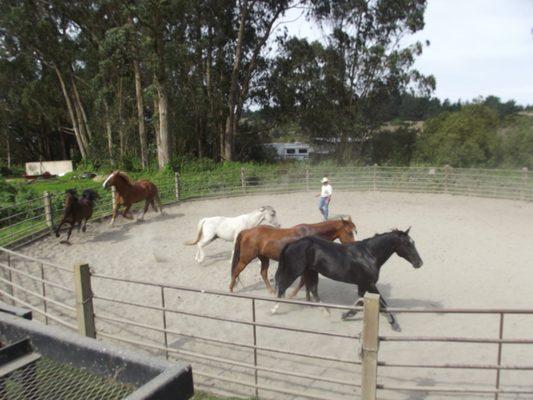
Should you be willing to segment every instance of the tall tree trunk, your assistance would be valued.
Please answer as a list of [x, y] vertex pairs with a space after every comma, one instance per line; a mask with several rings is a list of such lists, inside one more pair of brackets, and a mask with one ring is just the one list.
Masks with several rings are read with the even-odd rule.
[[125, 155], [125, 147], [126, 145], [125, 140], [125, 136], [123, 120], [123, 80], [120, 76], [118, 84], [118, 92], [117, 96], [118, 98], [118, 122], [119, 144], [119, 153], [121, 160]]
[[74, 96], [80, 110], [81, 115], [83, 123], [89, 139], [90, 141], [92, 138], [92, 134], [85, 111], [78, 92], [73, 73], [72, 71], [72, 83]]
[[171, 157], [171, 142], [168, 127], [168, 101], [165, 84], [166, 83], [158, 80], [157, 84], [158, 102], [159, 124], [159, 133], [158, 156], [158, 165], [160, 170], [170, 163]]
[[108, 104], [106, 100], [104, 100], [104, 111], [105, 125], [107, 140], [108, 153], [110, 162], [110, 163], [113, 167], [115, 164], [113, 152], [113, 140], [111, 120], [110, 115], [109, 108]]
[[145, 127], [144, 112], [144, 104], [142, 91], [142, 87], [140, 65], [138, 58], [135, 57], [133, 61], [135, 81], [136, 100], [137, 108], [138, 128], [140, 144], [141, 156], [141, 161], [143, 169], [148, 167], [148, 159], [147, 140]]
[[[159, 125], [158, 162], [159, 169], [166, 167], [171, 161], [171, 138], [168, 125], [168, 99], [166, 89], [165, 49], [162, 27], [159, 27], [157, 32], [155, 34], [155, 49], [158, 59], [157, 71], [155, 75], [155, 80], [158, 98]], [[160, 15], [158, 15], [158, 20], [160, 19]]]
[[143, 99], [140, 61], [139, 50], [137, 40], [137, 33], [135, 30], [135, 25], [131, 14], [129, 17], [129, 24], [133, 27], [134, 33], [132, 50], [133, 54], [133, 64], [135, 83], [135, 85], [138, 126], [141, 160], [142, 168], [148, 168], [148, 157], [147, 140], [144, 115], [144, 103]]
[[230, 85], [230, 90], [228, 102], [228, 114], [226, 118], [226, 123], [222, 146], [221, 147], [222, 152], [221, 157], [224, 160], [229, 161], [233, 160], [234, 154], [235, 119], [235, 115], [237, 102], [237, 98], [239, 90], [238, 83], [239, 71], [241, 62], [242, 52], [244, 41], [244, 33], [247, 15], [248, 13], [248, 3], [243, 1], [240, 14], [239, 23], [239, 28], [235, 53], [234, 63], [233, 64]]
[[62, 75], [59, 69], [56, 64], [53, 64], [54, 69], [58, 78], [67, 107], [73, 128], [80, 153], [84, 160], [87, 156], [87, 149], [83, 139], [80, 132], [77, 120], [75, 116], [73, 106], [70, 98]]

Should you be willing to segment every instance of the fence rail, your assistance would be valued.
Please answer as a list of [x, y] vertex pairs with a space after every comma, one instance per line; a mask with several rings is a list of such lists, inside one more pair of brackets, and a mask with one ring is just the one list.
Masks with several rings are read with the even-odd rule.
[[[493, 394], [495, 399], [504, 394], [533, 395], [533, 387], [502, 387], [501, 372], [533, 372], [533, 365], [504, 362], [504, 346], [532, 346], [533, 338], [504, 337], [505, 317], [513, 315], [533, 315], [533, 309], [424, 309], [390, 308], [392, 313], [419, 314], [446, 314], [495, 315], [498, 320], [498, 337], [385, 335], [379, 333], [378, 310], [375, 298], [365, 299], [365, 306], [357, 309], [363, 312], [363, 332], [350, 333], [304, 327], [258, 320], [256, 311], [259, 304], [268, 304], [277, 301], [299, 307], [324, 307], [341, 310], [354, 308], [335, 304], [320, 304], [227, 292], [114, 277], [89, 271], [87, 266], [86, 282], [70, 268], [32, 257], [0, 247], [0, 297], [34, 311], [46, 324], [57, 324], [101, 339], [118, 341], [131, 346], [140, 347], [168, 358], [178, 357], [192, 361], [199, 384], [207, 388], [210, 381], [220, 382], [226, 391], [243, 394], [241, 388], [250, 388], [255, 397], [274, 398], [280, 394], [315, 399], [345, 399], [360, 395], [364, 399], [375, 399], [379, 391], [466, 394]], [[164, 204], [186, 200], [308, 190], [324, 175], [328, 175], [338, 190], [394, 191], [417, 192], [503, 198], [527, 201], [533, 201], [533, 183], [529, 180], [527, 169], [517, 171], [438, 168], [407, 168], [372, 166], [357, 168], [275, 170], [277, 171], [246, 170], [202, 176], [179, 175], [157, 182]], [[31, 235], [46, 234], [57, 221], [62, 210], [61, 196], [55, 192], [0, 210], [0, 245], [13, 245], [31, 239]], [[380, 343], [450, 343], [481, 344], [495, 346], [495, 362], [407, 362], [380, 359], [388, 354], [380, 349]], [[437, 385], [433, 386], [393, 384], [380, 380], [380, 371], [388, 368], [403, 369], [466, 370], [493, 371], [496, 375], [492, 386]], [[330, 340], [342, 341], [354, 354], [334, 355], [321, 353], [318, 349], [285, 348], [262, 342], [264, 333], [275, 331], [287, 335], [294, 334], [326, 337]], [[237, 302], [251, 311], [248, 319], [242, 319], [173, 304], [177, 292], [186, 293], [202, 301], [207, 298]], [[197, 324], [213, 323], [247, 331], [240, 339], [192, 332], [176, 322], [191, 319]], [[149, 304], [121, 297], [120, 285], [145, 288], [154, 292], [153, 300]], [[107, 216], [112, 208], [112, 195], [106, 191], [95, 211], [97, 217]], [[311, 366], [325, 364], [332, 368], [334, 375]], [[289, 389], [276, 382], [292, 382], [299, 390]], [[221, 345], [230, 350], [221, 355]], [[281, 365], [272, 365], [274, 358]], [[185, 339], [185, 345], [176, 344]]]
[[[333, 168], [300, 166], [292, 169], [277, 169], [253, 168], [236, 171], [212, 171], [163, 177], [154, 181], [158, 187], [164, 204], [193, 199], [239, 196], [251, 194], [305, 191], [318, 182], [322, 176], [328, 175], [338, 190], [392, 191], [472, 196], [529, 201], [533, 201], [533, 180], [529, 178], [528, 168], [517, 170], [483, 169], [470, 169], [445, 167], [394, 167], [373, 165], [364, 167], [337, 167]], [[0, 206], [0, 246], [10, 246], [26, 241], [29, 236], [42, 234], [58, 223], [63, 209], [63, 193], [52, 192], [14, 204]], [[94, 215], [96, 218], [108, 216], [112, 210], [112, 192], [103, 190], [102, 185], [94, 185], [93, 189], [97, 190], [101, 197], [96, 206]]]

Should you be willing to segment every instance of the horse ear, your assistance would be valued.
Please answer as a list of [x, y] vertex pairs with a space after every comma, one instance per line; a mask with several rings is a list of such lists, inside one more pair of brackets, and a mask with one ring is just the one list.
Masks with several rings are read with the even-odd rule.
[[348, 221], [353, 222], [351, 216], [348, 216]]
[[409, 232], [411, 228], [411, 225], [405, 232], [405, 234], [409, 234]]

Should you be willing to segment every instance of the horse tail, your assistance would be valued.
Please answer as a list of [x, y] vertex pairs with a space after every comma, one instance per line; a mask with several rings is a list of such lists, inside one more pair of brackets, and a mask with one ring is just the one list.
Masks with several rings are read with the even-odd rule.
[[203, 226], [205, 222], [205, 218], [203, 219], [201, 219], [198, 225], [197, 230], [197, 236], [195, 240], [194, 241], [190, 241], [184, 243], [187, 245], [193, 245], [197, 244], [200, 240], [203, 232]]
[[244, 231], [240, 231], [235, 240], [233, 255], [231, 265], [231, 276], [233, 276], [233, 273], [237, 265], [240, 258], [240, 250], [242, 238], [242, 232]]

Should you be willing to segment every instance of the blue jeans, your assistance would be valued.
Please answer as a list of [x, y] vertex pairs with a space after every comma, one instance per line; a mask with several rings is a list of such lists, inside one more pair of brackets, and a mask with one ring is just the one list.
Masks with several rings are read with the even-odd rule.
[[324, 220], [327, 220], [328, 219], [329, 209], [329, 198], [327, 197], [320, 197], [319, 206], [320, 207], [318, 207], [324, 218]]

